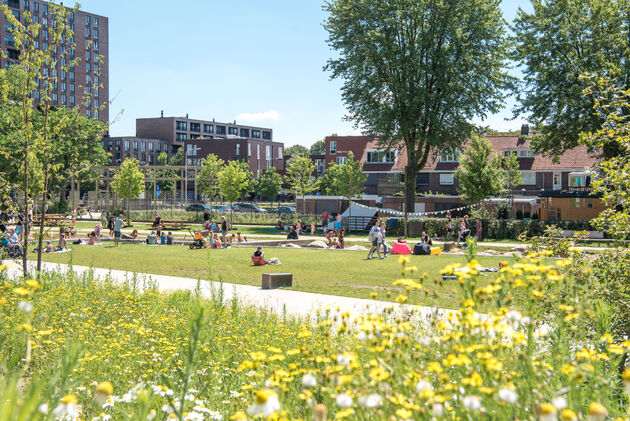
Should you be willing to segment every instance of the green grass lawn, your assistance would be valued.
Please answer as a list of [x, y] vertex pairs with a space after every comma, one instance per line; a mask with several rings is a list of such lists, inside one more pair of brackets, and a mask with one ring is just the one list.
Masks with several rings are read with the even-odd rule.
[[[44, 261], [80, 265], [147, 273], [213, 280], [250, 285], [260, 285], [262, 272], [291, 272], [294, 276], [294, 290], [354, 297], [369, 298], [371, 292], [378, 292], [378, 299], [393, 301], [402, 290], [391, 285], [400, 275], [401, 266], [396, 255], [382, 260], [365, 260], [366, 252], [280, 248], [269, 248], [265, 250], [265, 258], [278, 257], [283, 264], [279, 266], [253, 267], [250, 257], [254, 249], [234, 247], [224, 250], [191, 250], [186, 246], [171, 246], [121, 245], [119, 249], [107, 244], [99, 246], [74, 246], [72, 253], [44, 255]], [[428, 276], [423, 285], [432, 293], [421, 296], [421, 305], [437, 305], [447, 308], [458, 308], [459, 288], [455, 281], [448, 281], [441, 285], [434, 282], [440, 277], [439, 272], [446, 265], [456, 262], [465, 264], [465, 257], [456, 255], [437, 256], [411, 256], [411, 265], [417, 266], [421, 273], [426, 272]], [[496, 267], [505, 258], [481, 257], [480, 261], [483, 265]]]

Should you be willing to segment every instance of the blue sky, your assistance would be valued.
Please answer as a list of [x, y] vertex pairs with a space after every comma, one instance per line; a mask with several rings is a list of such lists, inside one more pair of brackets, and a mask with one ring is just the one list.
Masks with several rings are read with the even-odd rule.
[[[110, 119], [114, 120], [109, 133], [114, 136], [135, 135], [135, 118], [159, 116], [162, 109], [166, 116], [181, 116], [189, 114], [191, 118], [231, 121], [274, 128], [274, 139], [287, 145], [300, 144], [308, 146], [332, 132], [341, 135], [358, 133], [350, 122], [343, 121], [346, 110], [342, 102], [339, 81], [330, 81], [327, 73], [321, 69], [332, 54], [325, 42], [327, 35], [321, 24], [326, 17], [318, 0], [191, 0], [184, 2], [137, 0], [133, 1], [113, 0], [85, 0], [80, 4], [83, 10], [109, 17], [110, 97], [112, 101]], [[520, 129], [521, 120], [505, 122], [504, 118], [510, 116], [511, 101], [504, 111], [487, 119], [483, 124], [501, 130]], [[530, 0], [503, 0], [502, 5], [506, 19], [511, 22], [519, 6], [530, 9]]]

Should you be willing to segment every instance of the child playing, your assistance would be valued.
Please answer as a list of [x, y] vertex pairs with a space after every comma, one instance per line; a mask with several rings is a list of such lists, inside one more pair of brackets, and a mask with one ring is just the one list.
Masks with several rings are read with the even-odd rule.
[[168, 232], [168, 235], [166, 239], [166, 244], [169, 245], [173, 245], [173, 239], [172, 232]]

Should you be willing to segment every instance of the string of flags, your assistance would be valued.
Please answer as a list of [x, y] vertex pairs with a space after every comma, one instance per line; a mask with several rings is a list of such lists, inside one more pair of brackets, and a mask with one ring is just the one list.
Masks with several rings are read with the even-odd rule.
[[[473, 209], [481, 206], [481, 203], [477, 203], [471, 205], [439, 211], [408, 213], [408, 217], [414, 218], [418, 218], [430, 216], [445, 216], [449, 213], [462, 211], [466, 209]], [[387, 209], [372, 207], [355, 202], [351, 202], [351, 205], [355, 205], [359, 207], [375, 211], [386, 215], [398, 217], [404, 217], [404, 212], [391, 209]]]

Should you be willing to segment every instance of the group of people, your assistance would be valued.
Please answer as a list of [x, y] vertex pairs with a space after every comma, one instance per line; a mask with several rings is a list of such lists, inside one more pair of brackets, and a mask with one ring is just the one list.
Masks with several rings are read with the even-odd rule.
[[[220, 237], [218, 232], [208, 231], [196, 230], [194, 235], [195, 241], [199, 248], [207, 248], [218, 249], [227, 248], [234, 243], [242, 243], [247, 242], [247, 237], [242, 236], [240, 232], [230, 234], [222, 233]], [[208, 235], [206, 241], [204, 234]]]
[[[367, 260], [374, 258], [374, 252], [378, 253], [379, 259], [383, 259], [387, 256], [388, 248], [387, 244], [385, 240], [386, 232], [386, 225], [384, 221], [377, 221], [375, 225], [371, 229], [369, 233], [369, 240], [371, 243], [371, 247], [369, 251], [367, 256]], [[383, 255], [381, 255], [381, 250], [383, 251]]]
[[[461, 242], [465, 243], [467, 238], [471, 237], [473, 227], [472, 223], [469, 219], [469, 215], [464, 215], [463, 219], [459, 221], [457, 228], [457, 241], [458, 245]], [[475, 234], [475, 239], [478, 241], [482, 241], [483, 235], [483, 226], [481, 221], [479, 218], [475, 218], [474, 224]], [[446, 228], [447, 230], [447, 238], [452, 238], [454, 232], [452, 219], [449, 215]]]

